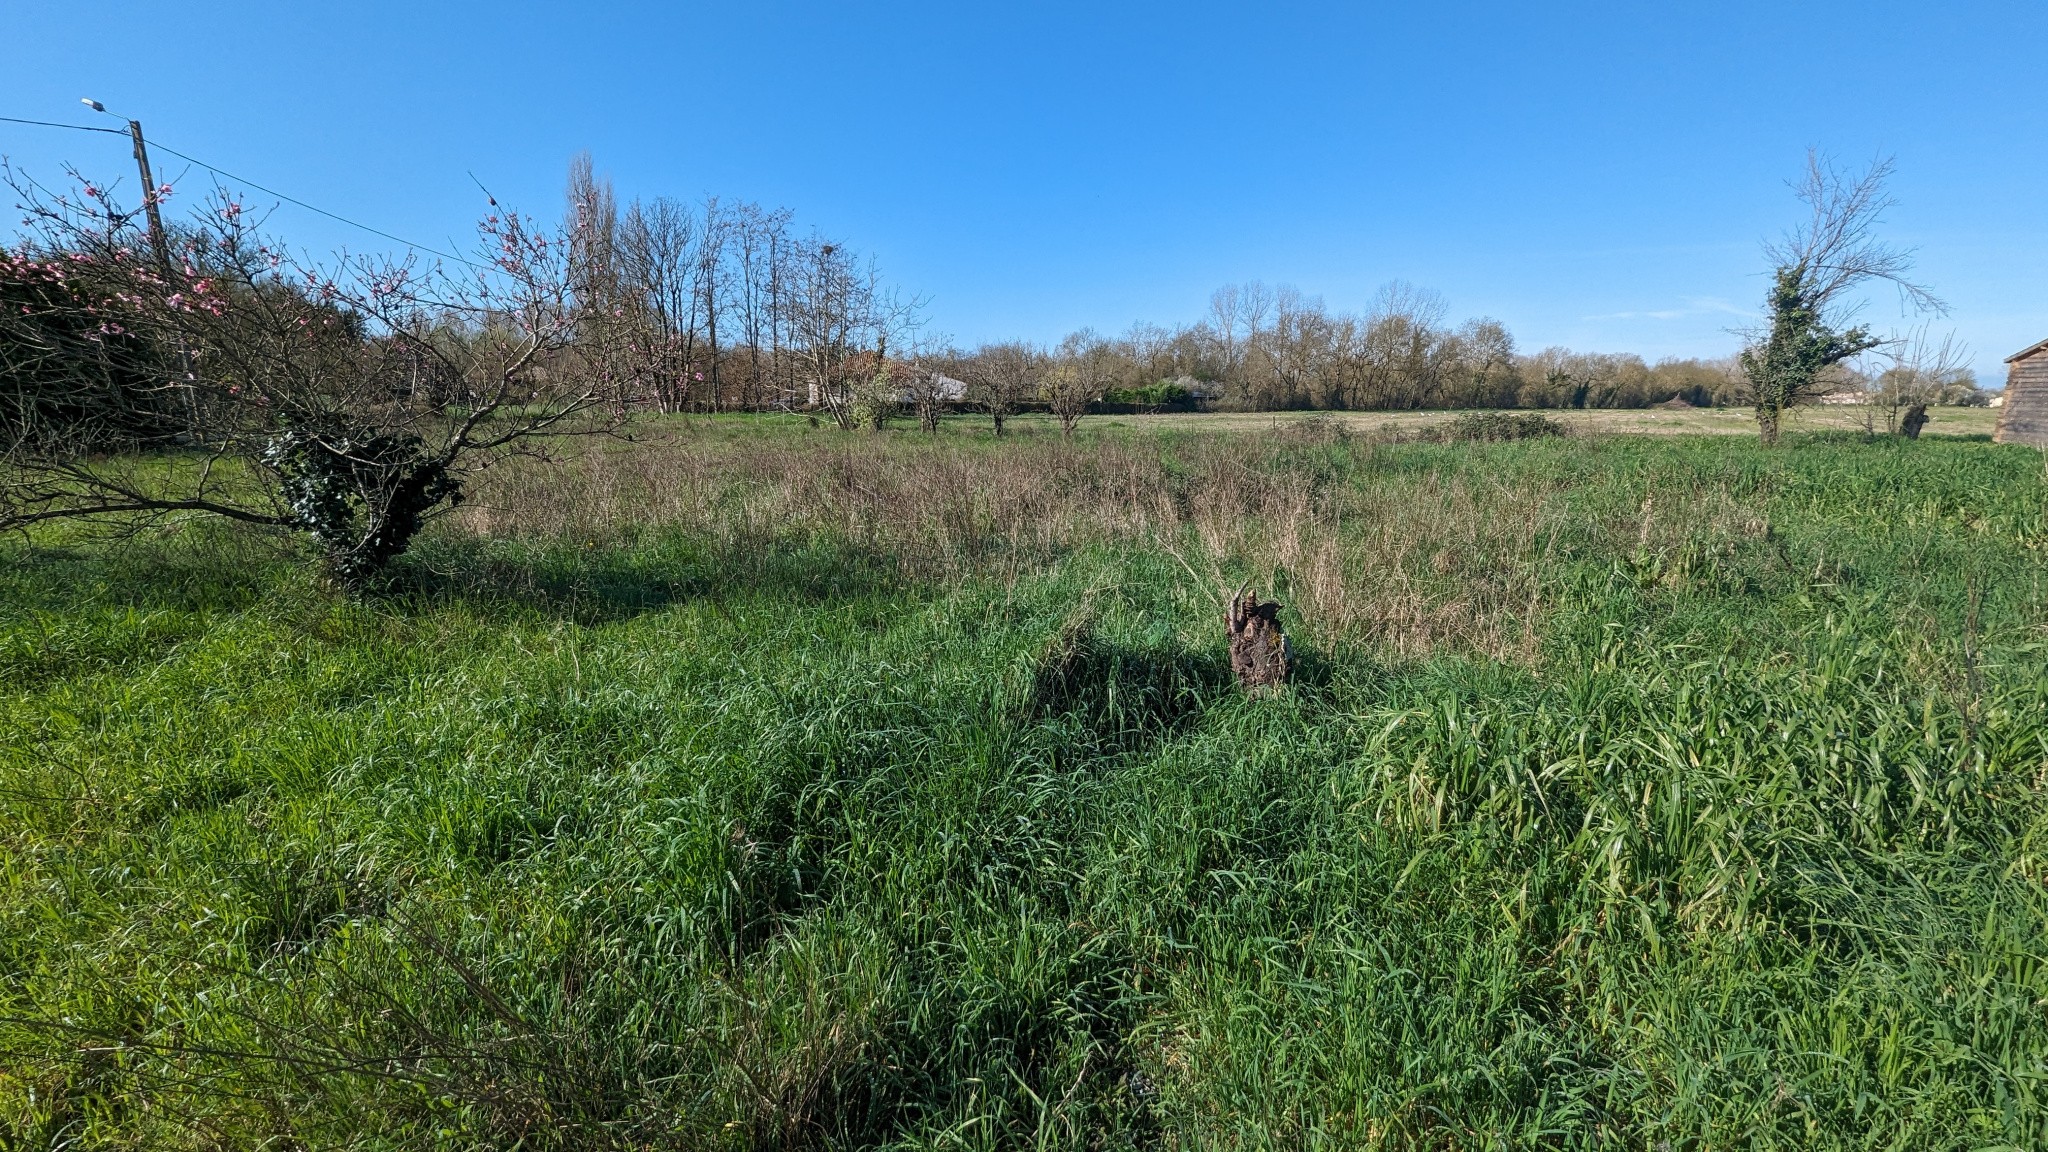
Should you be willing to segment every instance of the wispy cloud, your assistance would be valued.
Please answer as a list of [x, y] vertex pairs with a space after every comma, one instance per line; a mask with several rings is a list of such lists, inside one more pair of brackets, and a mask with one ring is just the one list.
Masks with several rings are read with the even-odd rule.
[[1687, 297], [1681, 307], [1661, 309], [1628, 311], [1586, 316], [1582, 319], [1589, 321], [1634, 320], [1653, 320], [1666, 321], [1701, 316], [1724, 315], [1748, 318], [1754, 315], [1752, 311], [1734, 305], [1719, 297]]

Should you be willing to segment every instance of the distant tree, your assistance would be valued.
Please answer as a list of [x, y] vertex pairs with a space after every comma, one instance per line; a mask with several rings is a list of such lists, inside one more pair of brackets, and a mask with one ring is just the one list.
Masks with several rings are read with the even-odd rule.
[[696, 284], [700, 270], [697, 221], [689, 206], [666, 197], [643, 203], [636, 201], [628, 207], [621, 230], [619, 271], [629, 338], [626, 350], [636, 400], [651, 401], [659, 412], [684, 412], [703, 373], [702, 348], [702, 296]]
[[853, 378], [852, 390], [854, 422], [872, 432], [881, 433], [898, 414], [903, 404], [908, 366], [888, 360], [885, 341], [873, 355], [860, 357], [860, 362], [869, 366]]
[[1877, 161], [1859, 176], [1844, 177], [1816, 153], [1809, 153], [1806, 171], [1795, 191], [1809, 210], [1809, 218], [1765, 251], [1774, 268], [1766, 298], [1767, 320], [1741, 354], [1741, 365], [1751, 387], [1762, 442], [1777, 444], [1785, 410], [1820, 393], [1827, 369], [1886, 343], [1863, 325], [1853, 323], [1855, 290], [1871, 282], [1890, 282], [1912, 310], [1942, 313], [1946, 308], [1929, 290], [1909, 279], [1912, 252], [1887, 245], [1873, 235], [1883, 213], [1895, 203], [1883, 186], [1894, 170], [1890, 159]]
[[1084, 329], [1065, 338], [1040, 379], [1041, 393], [1050, 410], [1060, 421], [1063, 436], [1070, 439], [1079, 420], [1106, 389], [1113, 362], [1114, 349], [1091, 329]]
[[759, 411], [787, 398], [779, 395], [774, 380], [780, 352], [779, 297], [780, 278], [779, 257], [788, 247], [788, 226], [792, 215], [785, 209], [770, 210], [753, 203], [740, 203], [730, 210], [732, 273], [736, 328], [744, 346], [745, 382], [741, 403]]
[[888, 418], [899, 398], [886, 366], [890, 339], [915, 333], [923, 306], [922, 299], [904, 296], [886, 288], [872, 261], [862, 263], [843, 245], [814, 239], [797, 247], [788, 262], [788, 286], [783, 300], [791, 351], [808, 378], [810, 404], [824, 406], [841, 429], [852, 430], [865, 421], [877, 427]]
[[[551, 235], [517, 214], [495, 210], [481, 223], [478, 255], [459, 273], [404, 260], [357, 259], [326, 268], [300, 263], [260, 233], [241, 203], [222, 194], [176, 229], [168, 260], [156, 260], [136, 210], [120, 208], [102, 187], [84, 180], [76, 194], [54, 195], [25, 178], [15, 178], [29, 236], [10, 256], [9, 269], [63, 288], [43, 300], [58, 327], [100, 338], [127, 390], [173, 424], [167, 453], [146, 459], [69, 428], [16, 421], [5, 428], [0, 465], [0, 531], [66, 518], [134, 524], [177, 514], [198, 514], [301, 531], [315, 540], [333, 578], [351, 588], [373, 582], [430, 519], [460, 502], [468, 476], [553, 434], [600, 429], [614, 405], [614, 383], [597, 366], [612, 361], [596, 335], [580, 333], [573, 253], [583, 242], [576, 220]], [[102, 387], [82, 376], [71, 387]]]
[[1007, 419], [1023, 404], [1038, 395], [1047, 360], [1046, 354], [1025, 342], [1009, 342], [984, 346], [960, 362], [959, 370], [967, 386], [967, 398], [991, 417], [995, 436], [1003, 436]]
[[946, 339], [913, 332], [908, 357], [891, 366], [891, 374], [897, 383], [898, 395], [916, 416], [921, 430], [930, 435], [938, 433], [941, 416], [961, 383], [952, 374], [963, 357]]
[[841, 430], [856, 426], [854, 386], [861, 369], [860, 352], [875, 343], [875, 280], [855, 263], [849, 251], [842, 245], [814, 240], [804, 245], [791, 261], [788, 308], [790, 340], [809, 380], [809, 403], [825, 407]]
[[1440, 392], [1441, 407], [1512, 407], [1520, 383], [1514, 339], [1502, 322], [1484, 317], [1465, 322], [1451, 337], [1452, 349], [1449, 359], [1453, 367]]
[[[1978, 398], [1975, 374], [1967, 365], [1969, 352], [1951, 333], [1936, 340], [1923, 328], [1890, 343], [1870, 384], [1867, 402], [1885, 418], [1887, 431], [1917, 439], [1919, 426], [1925, 423], [1925, 411], [1929, 406], [1970, 404]], [[1917, 411], [1921, 420], [1909, 427], [1908, 418]]]
[[1713, 407], [1749, 403], [1747, 385], [1738, 362], [1732, 357], [1715, 360], [1689, 359], [1668, 359], [1659, 362], [1650, 369], [1650, 390], [1644, 402], [1654, 404], [1675, 400], [1698, 407]]

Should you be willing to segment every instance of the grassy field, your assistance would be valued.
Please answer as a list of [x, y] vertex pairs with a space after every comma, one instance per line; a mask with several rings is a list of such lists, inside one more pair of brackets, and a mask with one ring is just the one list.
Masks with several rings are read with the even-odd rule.
[[[1221, 418], [1083, 422], [1084, 436], [845, 435], [791, 421], [695, 420], [589, 450], [562, 467], [502, 469], [410, 557], [392, 595], [338, 599], [286, 543], [193, 522], [125, 542], [50, 535], [0, 552], [0, 1148], [755, 1148], [2014, 1149], [2048, 1147], [2048, 494], [2040, 452], [1973, 441], [1802, 434], [1775, 452], [1736, 438], [1611, 436], [1472, 445], [1379, 441], [1326, 421], [1252, 429]], [[1227, 683], [1220, 599], [1242, 579], [1278, 596], [1303, 657], [1297, 685], [1248, 699]]]

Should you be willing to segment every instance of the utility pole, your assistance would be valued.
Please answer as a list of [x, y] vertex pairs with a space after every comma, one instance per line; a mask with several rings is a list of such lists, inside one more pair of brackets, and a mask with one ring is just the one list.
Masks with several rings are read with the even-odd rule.
[[[163, 290], [169, 292], [174, 282], [166, 234], [161, 219], [157, 186], [150, 168], [142, 126], [139, 121], [131, 119], [127, 123], [143, 188], [143, 204], [148, 222], [151, 243], [162, 279]], [[188, 414], [188, 437], [196, 444], [204, 441], [202, 410], [195, 392], [188, 387], [179, 389], [184, 393]], [[183, 340], [177, 340], [177, 350], [187, 379], [191, 379], [192, 353]], [[97, 101], [88, 98], [81, 101], [97, 112], [105, 112], [104, 106]]]
[[166, 237], [161, 219], [158, 203], [157, 186], [154, 182], [148, 158], [142, 127], [139, 120], [128, 120], [128, 127], [143, 186], [143, 203], [146, 211], [153, 250], [167, 285], [172, 275]]

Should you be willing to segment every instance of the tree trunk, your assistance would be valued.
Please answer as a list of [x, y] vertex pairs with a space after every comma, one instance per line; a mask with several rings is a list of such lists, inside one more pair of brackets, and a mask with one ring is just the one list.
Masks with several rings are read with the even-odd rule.
[[1774, 447], [1778, 445], [1782, 418], [1782, 410], [1773, 407], [1759, 406], [1756, 411], [1762, 445], [1766, 447]]
[[1250, 693], [1276, 688], [1288, 682], [1292, 668], [1292, 649], [1277, 620], [1281, 606], [1276, 602], [1258, 600], [1255, 591], [1246, 590], [1233, 597], [1227, 613], [1231, 666], [1241, 687]]

